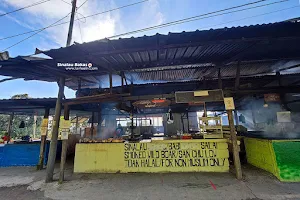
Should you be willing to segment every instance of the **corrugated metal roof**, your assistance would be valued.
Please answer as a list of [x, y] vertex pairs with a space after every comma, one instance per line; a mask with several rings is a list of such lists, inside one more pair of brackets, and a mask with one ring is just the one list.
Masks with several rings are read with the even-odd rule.
[[[125, 70], [126, 77], [135, 84], [151, 82], [183, 81], [196, 80], [202, 78], [217, 78], [217, 67], [221, 67], [222, 76], [227, 77], [231, 77], [235, 76], [236, 66], [236, 61], [241, 60], [241, 76], [250, 76], [263, 73], [274, 73], [272, 66], [278, 65], [283, 61], [287, 61], [300, 58], [300, 22], [283, 22], [279, 23], [208, 30], [190, 32], [172, 33], [165, 35], [155, 34], [157, 35], [132, 38], [127, 38], [115, 40], [102, 40], [86, 43], [73, 45], [69, 47], [51, 50], [43, 53], [53, 58], [52, 60], [26, 60], [20, 57], [0, 62], [1, 67], [0, 74], [3, 75], [49, 81], [57, 81], [59, 76], [67, 76], [66, 85], [71, 88], [77, 88], [78, 80], [81, 77], [83, 88], [105, 86], [108, 82], [107, 76], [108, 72], [118, 73]], [[62, 67], [57, 67], [57, 62], [62, 62], [72, 63], [76, 62], [91, 63], [99, 70], [91, 71], [68, 71]]]

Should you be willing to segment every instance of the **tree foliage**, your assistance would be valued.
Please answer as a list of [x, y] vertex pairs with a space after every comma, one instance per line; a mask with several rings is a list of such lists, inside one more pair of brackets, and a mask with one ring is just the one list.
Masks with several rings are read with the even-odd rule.
[[[34, 116], [24, 115], [15, 115], [13, 121], [12, 128], [11, 137], [15, 138], [19, 138], [26, 135], [31, 135], [29, 136], [33, 137], [33, 132]], [[0, 115], [0, 135], [3, 136], [6, 131], [7, 133], [7, 129], [9, 121], [10, 116], [8, 115]], [[36, 125], [37, 123], [36, 130], [36, 137], [39, 137], [40, 135], [40, 129], [42, 118], [43, 117], [38, 116], [37, 118]], [[25, 128], [19, 128], [20, 125], [23, 120], [25, 124]]]

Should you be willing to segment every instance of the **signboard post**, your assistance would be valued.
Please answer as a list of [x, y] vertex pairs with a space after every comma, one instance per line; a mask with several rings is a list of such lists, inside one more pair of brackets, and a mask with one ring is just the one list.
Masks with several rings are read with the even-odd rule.
[[59, 183], [62, 183], [64, 180], [64, 172], [66, 159], [68, 143], [68, 138], [70, 130], [71, 123], [69, 119], [70, 111], [67, 105], [64, 108], [64, 116], [61, 116], [60, 123], [60, 128], [62, 143], [61, 161], [60, 166], [60, 170]]
[[45, 109], [44, 117], [42, 121], [41, 128], [41, 143], [40, 148], [39, 161], [37, 165], [37, 170], [42, 170], [44, 166], [44, 156], [46, 140], [47, 137], [49, 116], [50, 109], [48, 108]]
[[233, 155], [234, 163], [236, 171], [236, 176], [238, 180], [242, 179], [242, 173], [240, 160], [239, 153], [239, 148], [238, 146], [236, 133], [234, 123], [233, 117], [233, 113], [232, 112], [235, 108], [233, 97], [226, 97], [228, 98], [224, 98], [224, 100], [225, 108], [227, 112], [230, 129], [231, 141], [232, 141], [233, 149]]

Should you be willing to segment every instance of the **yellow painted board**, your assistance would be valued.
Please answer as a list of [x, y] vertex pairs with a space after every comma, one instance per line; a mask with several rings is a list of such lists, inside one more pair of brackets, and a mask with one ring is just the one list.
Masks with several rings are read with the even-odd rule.
[[194, 96], [209, 96], [209, 94], [207, 90], [203, 90], [201, 91], [196, 91], [194, 92]]
[[228, 159], [229, 155], [226, 140], [222, 139], [215, 139], [213, 140], [200, 140], [189, 142], [183, 140], [177, 141], [177, 140], [146, 143], [102, 143], [80, 144], [76, 144], [76, 150], [74, 168], [74, 172], [95, 173], [99, 172], [103, 173], [107, 172], [110, 173], [119, 172], [123, 173], [132, 172], [196, 172], [200, 171], [221, 172], [227, 172], [229, 169], [229, 164]]
[[249, 163], [257, 167], [265, 170], [270, 172], [276, 176], [278, 176], [277, 166], [274, 151], [272, 144], [272, 140], [261, 139], [253, 138], [244, 138], [247, 159], [248, 163]]

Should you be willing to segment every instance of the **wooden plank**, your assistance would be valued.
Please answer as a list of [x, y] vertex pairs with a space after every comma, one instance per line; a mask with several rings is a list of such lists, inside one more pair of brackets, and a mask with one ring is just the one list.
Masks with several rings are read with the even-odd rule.
[[[61, 155], [60, 170], [59, 183], [62, 183], [64, 180], [64, 175], [66, 159], [68, 143], [68, 139], [64, 139], [63, 141], [62, 139], [62, 150]], [[65, 106], [64, 109], [64, 118], [65, 120], [69, 120], [69, 117], [70, 111], [68, 106]]]
[[232, 110], [227, 110], [228, 119], [229, 123], [231, 136], [231, 140], [233, 145], [233, 152], [234, 164], [236, 172], [236, 178], [239, 180], [243, 179], [242, 178], [242, 172], [240, 160], [239, 153], [239, 147], [237, 142], [237, 138], [235, 130], [234, 122], [233, 117]]
[[[39, 161], [37, 166], [37, 170], [42, 170], [44, 166], [44, 159], [45, 147], [47, 135], [47, 133], [46, 131], [46, 135], [41, 135], [41, 141], [40, 150]], [[44, 119], [48, 119], [49, 118], [50, 108], [46, 108], [45, 111], [44, 115]]]
[[61, 106], [62, 98], [64, 95], [65, 78], [63, 77], [61, 77], [59, 83], [59, 89], [57, 101], [56, 100], [55, 115], [54, 120], [55, 122], [53, 126], [52, 136], [51, 140], [49, 153], [47, 167], [46, 175], [46, 179], [45, 182], [47, 183], [53, 181], [54, 165], [55, 165], [57, 146], [58, 138], [59, 120], [60, 122]]

